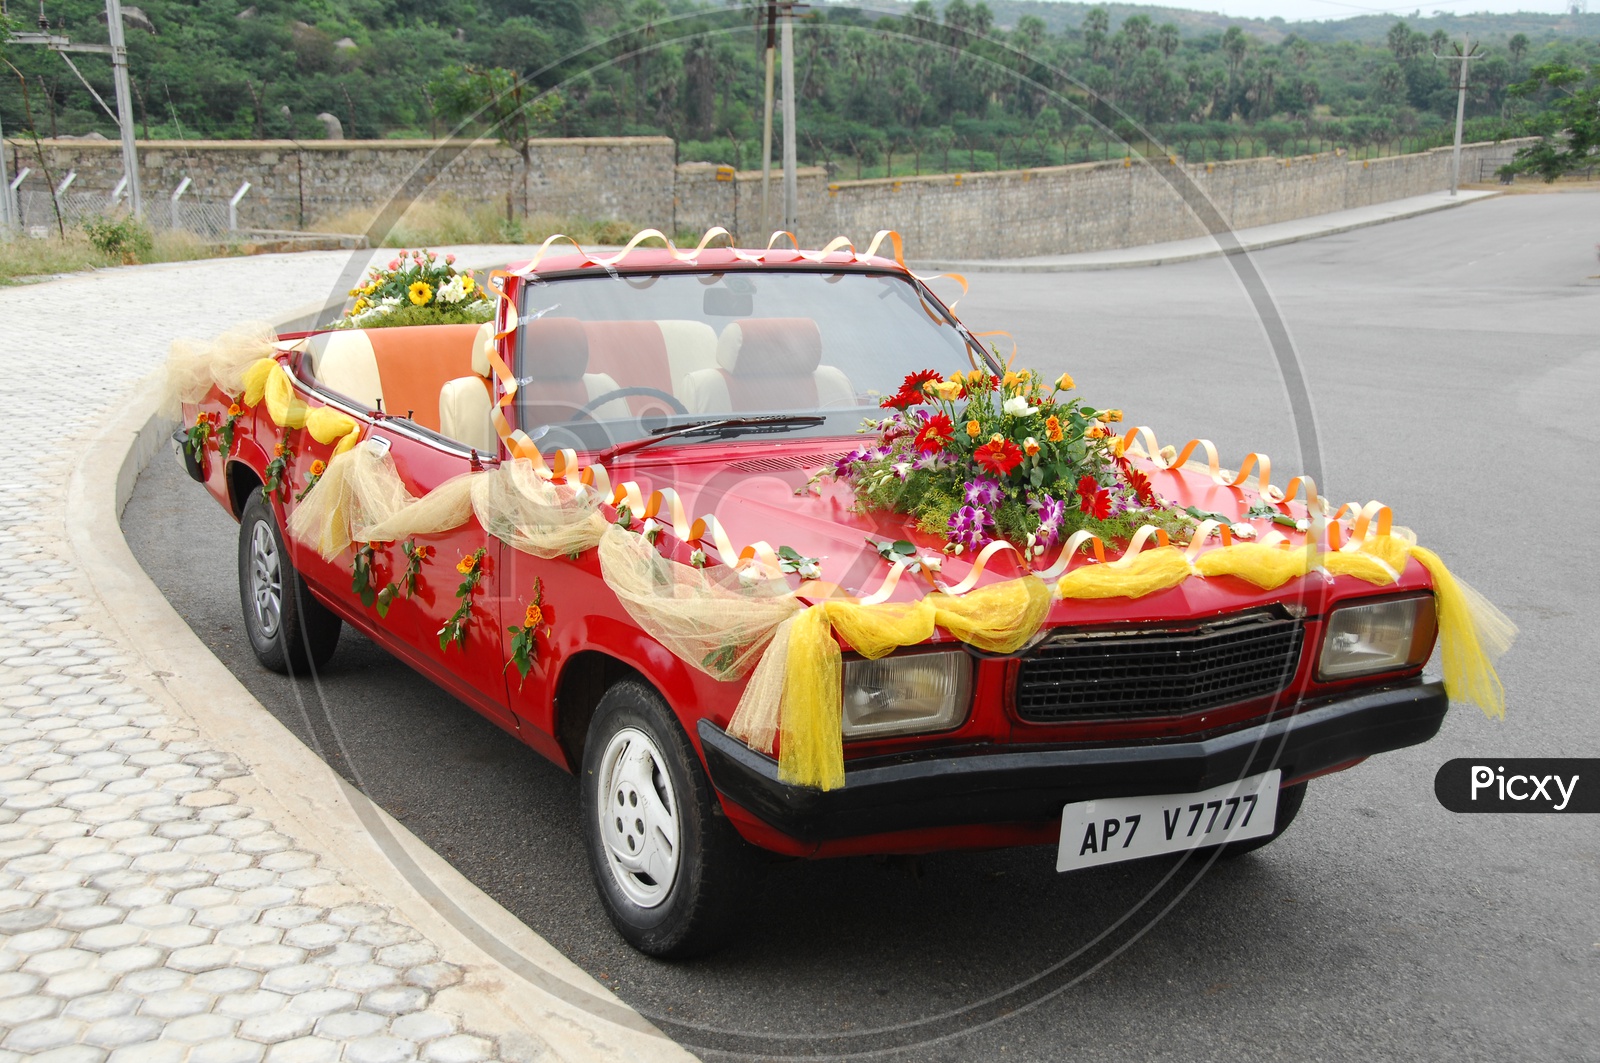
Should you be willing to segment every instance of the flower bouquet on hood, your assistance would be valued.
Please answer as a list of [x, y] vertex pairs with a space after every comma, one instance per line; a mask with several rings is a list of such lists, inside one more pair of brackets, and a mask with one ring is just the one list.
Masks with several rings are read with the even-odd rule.
[[1067, 394], [1075, 388], [1067, 373], [1046, 384], [1029, 369], [995, 375], [982, 368], [945, 377], [931, 369], [907, 375], [899, 391], [881, 403], [888, 416], [866, 422], [862, 430], [877, 439], [837, 461], [831, 472], [850, 486], [862, 508], [892, 511], [913, 517], [920, 532], [944, 537], [952, 554], [975, 550], [994, 540], [1008, 540], [1028, 557], [1036, 556], [1083, 528], [1107, 541], [1126, 540], [1143, 523], [1183, 525], [1156, 495], [1147, 476], [1123, 455], [1122, 441], [1108, 426], [1122, 421], [1120, 409], [1098, 410]]
[[470, 272], [456, 270], [454, 255], [421, 250], [403, 250], [385, 266], [372, 265], [360, 285], [348, 293], [355, 301], [342, 318], [329, 326], [337, 328], [365, 328], [409, 325], [482, 323], [493, 316], [494, 302]]

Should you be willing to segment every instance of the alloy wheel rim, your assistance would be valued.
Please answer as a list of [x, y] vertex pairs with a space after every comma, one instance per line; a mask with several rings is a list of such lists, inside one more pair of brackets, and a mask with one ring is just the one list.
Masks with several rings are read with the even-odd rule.
[[600, 762], [597, 810], [601, 839], [613, 880], [631, 903], [646, 909], [657, 907], [668, 898], [681, 864], [679, 807], [662, 754], [650, 736], [637, 728], [625, 728], [610, 738]]
[[282, 573], [277, 543], [270, 527], [265, 522], [259, 521], [254, 526], [251, 539], [250, 589], [257, 628], [262, 637], [269, 640], [276, 637], [281, 622], [282, 608]]

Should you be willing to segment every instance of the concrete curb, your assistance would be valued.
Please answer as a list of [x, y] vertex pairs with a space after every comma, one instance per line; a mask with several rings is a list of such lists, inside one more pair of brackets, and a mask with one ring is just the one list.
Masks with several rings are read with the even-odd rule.
[[[1195, 249], [1153, 254], [1142, 258], [1106, 258], [1128, 249], [1057, 256], [1041, 256], [1032, 259], [960, 260], [926, 260], [913, 263], [919, 269], [959, 270], [980, 273], [1036, 273], [1097, 271], [1158, 266], [1195, 261], [1291, 244], [1460, 207], [1505, 194], [1499, 191], [1474, 191], [1461, 198], [1423, 205], [1392, 213], [1379, 213], [1369, 218], [1332, 224], [1316, 229], [1281, 236], [1252, 239], [1247, 235], [1251, 229], [1234, 233], [1239, 243], [1238, 249], [1221, 249], [1209, 236], [1181, 242], [1199, 245]], [[1290, 222], [1261, 228], [1270, 229]]]
[[359, 894], [392, 907], [467, 973], [463, 983], [437, 994], [438, 1005], [459, 1015], [467, 1025], [499, 1039], [506, 1058], [536, 1059], [546, 1045], [561, 1060], [681, 1063], [695, 1058], [576, 966], [335, 773], [276, 720], [201, 643], [138, 565], [120, 529], [120, 514], [142, 469], [168, 442], [174, 423], [162, 414], [163, 373], [159, 371], [142, 380], [71, 472], [66, 505], [67, 542], [101, 609], [105, 628], [139, 658], [129, 676], [178, 717], [249, 766], [249, 774], [228, 781], [227, 787], [286, 832], [296, 835]]

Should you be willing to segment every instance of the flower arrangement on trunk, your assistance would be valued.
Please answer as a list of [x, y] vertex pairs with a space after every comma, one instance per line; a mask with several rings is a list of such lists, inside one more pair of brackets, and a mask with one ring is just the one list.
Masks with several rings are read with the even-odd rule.
[[494, 303], [470, 271], [455, 270], [455, 255], [421, 250], [403, 250], [385, 266], [371, 266], [362, 284], [348, 293], [356, 301], [334, 327], [358, 328], [428, 324], [480, 323], [492, 317]]
[[907, 376], [898, 392], [880, 403], [889, 416], [866, 422], [862, 432], [877, 434], [876, 443], [859, 448], [835, 463], [832, 475], [851, 486], [861, 506], [911, 515], [923, 533], [944, 536], [952, 553], [976, 550], [994, 540], [1007, 540], [1031, 557], [1084, 528], [1107, 540], [1128, 538], [1142, 524], [1151, 523], [1180, 532], [1188, 523], [1156, 496], [1146, 475], [1123, 456], [1121, 439], [1107, 426], [1121, 422], [1121, 410], [1098, 410], [1067, 394], [1076, 386], [1067, 373], [1047, 384], [1029, 369], [997, 375], [977, 369], [945, 376], [928, 369]]

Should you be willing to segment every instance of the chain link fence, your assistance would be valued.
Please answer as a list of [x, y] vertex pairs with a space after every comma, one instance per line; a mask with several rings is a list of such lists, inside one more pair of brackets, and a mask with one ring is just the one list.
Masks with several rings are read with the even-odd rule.
[[[17, 228], [26, 235], [47, 236], [65, 229], [70, 232], [95, 219], [126, 216], [129, 208], [125, 196], [114, 199], [104, 193], [67, 190], [58, 195], [47, 189], [18, 189], [13, 195], [19, 216]], [[221, 239], [234, 231], [235, 218], [228, 197], [185, 195], [175, 200], [168, 195], [152, 196], [147, 195], [144, 206], [144, 221], [153, 230], [183, 230], [208, 239]]]

